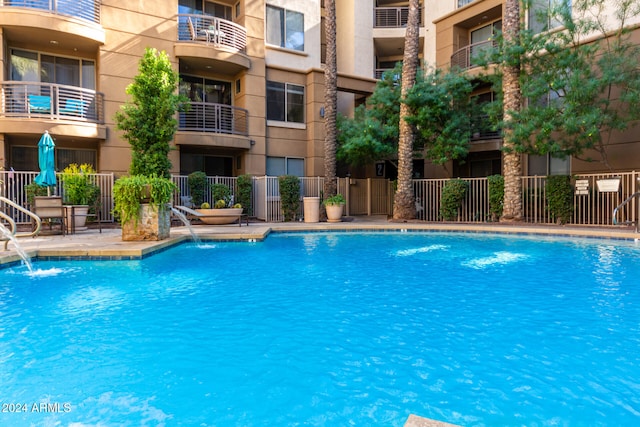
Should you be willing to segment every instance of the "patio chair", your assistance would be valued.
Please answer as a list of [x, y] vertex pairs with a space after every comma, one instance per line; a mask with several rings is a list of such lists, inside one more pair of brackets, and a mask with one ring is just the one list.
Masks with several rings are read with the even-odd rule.
[[34, 204], [31, 210], [35, 214], [40, 218], [43, 223], [48, 222], [49, 224], [49, 229], [52, 230], [53, 222], [60, 222], [60, 231], [62, 235], [65, 235], [66, 229], [66, 217], [62, 197], [58, 196], [34, 196]]
[[191, 17], [187, 17], [187, 23], [191, 39], [194, 41], [208, 41], [208, 35], [205, 33], [196, 32], [196, 30], [192, 20]]

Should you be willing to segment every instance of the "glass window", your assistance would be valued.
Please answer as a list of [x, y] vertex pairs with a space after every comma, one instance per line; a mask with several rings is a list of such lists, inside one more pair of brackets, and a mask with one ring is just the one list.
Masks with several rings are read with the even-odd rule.
[[180, 75], [181, 82], [180, 85], [180, 94], [187, 96], [192, 102], [204, 102], [231, 105], [231, 83], [228, 82], [206, 79], [202, 77], [185, 75]]
[[484, 54], [486, 55], [493, 45], [490, 41], [494, 40], [494, 36], [502, 29], [502, 21], [498, 21], [470, 32], [470, 41], [471, 45], [470, 52], [470, 59], [473, 66], [474, 64], [474, 58], [479, 58]]
[[300, 51], [304, 51], [304, 14], [288, 10], [267, 5], [266, 16], [266, 38], [267, 43], [281, 47]]
[[563, 25], [561, 14], [565, 11], [571, 12], [571, 0], [531, 0], [530, 6], [528, 10], [528, 25], [530, 30], [537, 34], [538, 33], [559, 27]]
[[18, 81], [39, 81], [39, 75], [38, 54], [35, 52], [29, 52], [14, 49], [11, 53], [11, 80]]
[[548, 155], [528, 155], [528, 175], [533, 176], [564, 175], [570, 174], [570, 158], [568, 157], [564, 158], [564, 159]]
[[56, 169], [61, 171], [70, 164], [75, 163], [79, 165], [82, 164], [91, 164], [96, 170], [97, 160], [97, 152], [94, 150], [70, 149], [64, 149], [60, 148], [55, 151], [56, 159]]
[[283, 157], [267, 157], [266, 162], [266, 174], [269, 176], [280, 176], [286, 174], [286, 159]]
[[292, 175], [301, 177], [304, 176], [304, 159], [300, 158], [276, 157], [267, 157], [266, 162], [266, 172], [268, 176]]
[[267, 120], [285, 121], [285, 84], [277, 82], [267, 81]]
[[267, 81], [267, 119], [271, 120], [298, 123], [304, 123], [304, 87], [299, 85], [269, 81]]
[[88, 89], [95, 89], [95, 62], [91, 60], [87, 60], [75, 58], [61, 57], [35, 52], [29, 52], [16, 49], [11, 49], [11, 79], [17, 81], [27, 81], [60, 84], [81, 87]]

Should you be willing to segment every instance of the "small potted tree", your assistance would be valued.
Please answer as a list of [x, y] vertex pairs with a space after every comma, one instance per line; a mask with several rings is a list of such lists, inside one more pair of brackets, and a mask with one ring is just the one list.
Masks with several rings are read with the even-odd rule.
[[341, 222], [342, 220], [343, 209], [346, 202], [345, 197], [341, 194], [336, 194], [325, 199], [323, 203], [324, 204], [327, 216], [327, 222]]
[[168, 157], [172, 141], [178, 126], [176, 112], [188, 109], [188, 98], [177, 94], [179, 78], [178, 73], [174, 70], [168, 55], [153, 48], [147, 48], [139, 65], [139, 73], [125, 91], [133, 98], [116, 113], [115, 120], [117, 127], [132, 147], [132, 160], [129, 171], [131, 176], [119, 178], [114, 186], [115, 215], [120, 215], [123, 240], [161, 240], [169, 237], [170, 227], [170, 203], [177, 188], [170, 178], [171, 163]]
[[[67, 210], [67, 227], [77, 230], [84, 228], [86, 223], [87, 216], [91, 208], [96, 208], [96, 203], [100, 194], [100, 189], [93, 181], [91, 175], [96, 173], [92, 165], [88, 164], [79, 164], [72, 163], [65, 168], [62, 173], [63, 198], [64, 204], [70, 206]], [[75, 224], [71, 225], [72, 219]]]

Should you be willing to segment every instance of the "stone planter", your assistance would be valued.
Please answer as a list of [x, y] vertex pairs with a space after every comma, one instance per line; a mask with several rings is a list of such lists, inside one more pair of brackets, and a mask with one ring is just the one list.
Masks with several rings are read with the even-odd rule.
[[214, 209], [194, 209], [205, 216], [198, 217], [203, 223], [213, 225], [217, 225], [230, 224], [238, 220], [243, 211], [243, 208], [228, 208], [218, 209], [212, 208]]
[[122, 224], [122, 241], [143, 241], [147, 240], [156, 241], [167, 239], [170, 234], [170, 210], [165, 206], [153, 206], [149, 204], [141, 204], [140, 209], [141, 209], [139, 222], [132, 220]]
[[327, 222], [341, 222], [342, 220], [342, 216], [344, 205], [342, 204], [339, 204], [335, 205], [327, 205], [325, 206], [327, 217]]
[[303, 197], [304, 222], [309, 223], [315, 223], [319, 222], [319, 215], [320, 197]]

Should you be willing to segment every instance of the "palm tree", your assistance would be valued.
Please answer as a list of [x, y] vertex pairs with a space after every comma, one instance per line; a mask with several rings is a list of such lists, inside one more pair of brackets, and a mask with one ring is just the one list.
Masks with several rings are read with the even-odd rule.
[[[521, 156], [515, 149], [515, 145], [512, 140], [513, 130], [509, 123], [512, 118], [512, 112], [521, 110], [522, 96], [519, 80], [520, 72], [520, 62], [518, 58], [507, 54], [507, 59], [503, 64], [503, 114], [505, 125], [503, 131], [503, 161], [504, 191], [503, 214], [500, 221], [522, 221], [522, 183], [520, 177], [522, 173]], [[515, 51], [513, 47], [519, 44], [521, 18], [519, 0], [505, 0], [503, 23], [503, 35], [506, 48]]]
[[324, 112], [325, 137], [324, 150], [324, 167], [325, 173], [323, 193], [325, 199], [336, 194], [337, 190], [336, 179], [336, 120], [337, 98], [337, 71], [336, 48], [336, 23], [335, 0], [325, 0], [325, 7], [326, 16], [325, 21], [326, 42], [325, 77]]
[[[394, 201], [393, 218], [403, 220], [415, 218], [415, 203], [412, 178], [413, 178], [413, 150], [415, 134], [415, 129], [405, 119], [410, 113], [410, 107], [402, 101], [400, 108], [398, 154], [398, 184]], [[404, 99], [409, 91], [415, 84], [419, 58], [419, 0], [410, 0], [404, 50], [402, 70], [402, 76], [401, 99]]]

